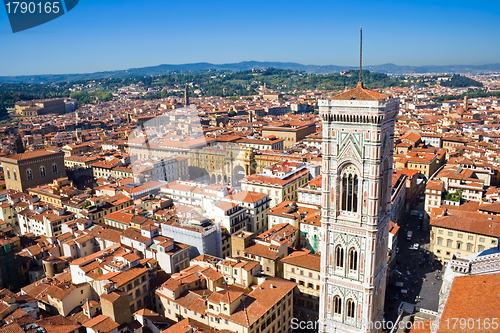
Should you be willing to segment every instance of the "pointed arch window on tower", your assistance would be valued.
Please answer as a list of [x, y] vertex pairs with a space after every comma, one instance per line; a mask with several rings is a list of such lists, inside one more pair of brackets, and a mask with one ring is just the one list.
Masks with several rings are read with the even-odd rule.
[[358, 263], [358, 253], [356, 249], [352, 248], [349, 250], [348, 259], [349, 271], [352, 272], [353, 272], [357, 271]]
[[354, 319], [355, 317], [355, 303], [353, 299], [348, 299], [346, 303], [346, 314], [348, 319]]
[[342, 309], [342, 300], [340, 296], [336, 295], [333, 300], [333, 314], [336, 315], [341, 315]]
[[359, 183], [358, 176], [353, 166], [349, 166], [344, 169], [342, 174], [341, 183], [341, 210], [344, 211], [357, 213], [358, 209], [358, 188]]
[[338, 245], [337, 245], [335, 249], [335, 264], [336, 268], [343, 268], [344, 266], [344, 250], [342, 246]]

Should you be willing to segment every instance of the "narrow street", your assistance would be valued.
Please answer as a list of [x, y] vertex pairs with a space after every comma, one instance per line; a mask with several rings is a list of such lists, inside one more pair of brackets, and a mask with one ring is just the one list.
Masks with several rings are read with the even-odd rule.
[[[415, 304], [422, 308], [434, 311], [438, 311], [439, 293], [442, 283], [442, 265], [431, 262], [429, 253], [430, 233], [428, 225], [421, 220], [418, 215], [406, 214], [404, 218], [404, 222], [400, 226], [398, 242], [399, 246], [399, 250], [396, 256], [396, 264], [393, 270], [386, 292], [385, 315], [385, 320], [395, 322], [398, 316], [397, 309], [402, 301]], [[424, 211], [423, 202], [419, 202], [411, 210], [417, 210], [421, 215]], [[407, 232], [412, 231], [411, 241], [407, 239]], [[418, 242], [418, 249], [412, 249], [410, 248]]]

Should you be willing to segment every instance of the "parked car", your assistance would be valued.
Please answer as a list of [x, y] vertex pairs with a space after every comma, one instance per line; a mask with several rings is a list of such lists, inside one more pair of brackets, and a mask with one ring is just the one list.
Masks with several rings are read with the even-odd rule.
[[414, 244], [410, 246], [410, 250], [417, 250], [419, 249], [419, 245], [418, 243], [414, 243]]

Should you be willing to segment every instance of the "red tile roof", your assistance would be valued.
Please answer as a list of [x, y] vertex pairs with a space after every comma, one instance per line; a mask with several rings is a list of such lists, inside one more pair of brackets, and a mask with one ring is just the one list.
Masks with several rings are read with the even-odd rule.
[[[477, 333], [488, 332], [498, 332], [499, 328], [494, 329], [490, 328], [485, 328], [484, 324], [488, 319], [491, 324], [492, 318], [498, 318], [500, 313], [500, 283], [500, 274], [493, 274], [466, 276], [456, 277], [453, 282], [440, 322], [438, 333], [444, 333], [473, 332]], [[465, 327], [465, 329], [460, 329], [460, 321], [454, 328], [453, 323], [456, 321], [452, 318], [464, 318], [468, 321], [471, 317], [475, 324], [475, 327]], [[477, 326], [479, 319], [481, 327]]]
[[374, 91], [363, 88], [363, 86], [358, 84], [357, 87], [348, 91], [332, 97], [332, 100], [359, 100], [372, 101], [388, 99], [390, 96]]

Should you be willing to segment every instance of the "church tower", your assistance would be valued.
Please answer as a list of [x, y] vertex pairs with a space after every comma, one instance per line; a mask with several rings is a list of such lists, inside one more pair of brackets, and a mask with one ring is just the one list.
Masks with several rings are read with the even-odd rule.
[[399, 101], [384, 94], [363, 88], [360, 67], [360, 81], [357, 87], [342, 93], [329, 100], [320, 100], [318, 104], [323, 125], [322, 206], [321, 290], [319, 332], [378, 332], [383, 319], [386, 279], [388, 239], [391, 199], [394, 129], [395, 118], [399, 111]]
[[184, 98], [184, 105], [185, 107], [189, 106], [190, 103], [189, 98], [189, 89], [187, 84], [185, 85]]

